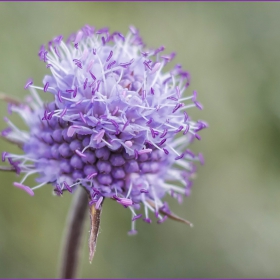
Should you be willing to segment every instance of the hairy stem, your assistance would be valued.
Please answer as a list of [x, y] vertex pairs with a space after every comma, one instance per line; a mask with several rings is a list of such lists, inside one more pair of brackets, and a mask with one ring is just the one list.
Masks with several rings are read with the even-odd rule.
[[70, 279], [76, 278], [76, 275], [78, 266], [80, 246], [85, 217], [88, 210], [88, 195], [85, 189], [80, 186], [76, 191], [74, 195], [73, 201], [68, 215], [66, 227], [66, 233], [64, 239], [64, 244], [62, 250], [62, 258], [60, 267], [59, 278]]

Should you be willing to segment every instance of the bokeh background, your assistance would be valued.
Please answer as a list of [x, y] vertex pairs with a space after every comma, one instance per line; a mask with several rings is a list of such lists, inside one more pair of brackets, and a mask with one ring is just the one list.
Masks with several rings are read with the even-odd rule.
[[[191, 89], [196, 89], [205, 110], [192, 109], [191, 113], [194, 117], [208, 121], [211, 127], [201, 133], [202, 139], [193, 144], [193, 151], [205, 153], [206, 165], [199, 168], [192, 195], [179, 207], [175, 201], [169, 200], [174, 211], [192, 221], [195, 225], [193, 229], [169, 220], [161, 225], [138, 222], [137, 227], [139, 235], [131, 237], [126, 234], [130, 227], [130, 213], [113, 201], [106, 201], [103, 210], [96, 254], [92, 266], [88, 262], [87, 238], [89, 226], [85, 232], [79, 277], [96, 278], [156, 277], [191, 278], [240, 278], [280, 278], [280, 272], [280, 66], [280, 3], [146, 3], [112, 3], [108, 2], [90, 3], [15, 3], [1, 2], [0, 10], [0, 91], [22, 98], [28, 93], [22, 89], [28, 77], [33, 77], [36, 83], [40, 84], [43, 77], [48, 71], [37, 56], [38, 47], [60, 33], [67, 36], [85, 24], [93, 25], [99, 28], [106, 26], [125, 34], [130, 24], [139, 28], [146, 44], [151, 47], [166, 46], [166, 54], [174, 50], [178, 53], [174, 63], [181, 63], [192, 75]], [[34, 198], [12, 186], [16, 175], [0, 173], [0, 278], [56, 278], [60, 247], [68, 209], [72, 198], [69, 193], [60, 198], [52, 196], [51, 187], [47, 186], [37, 191]], [[1, 140], [1, 151], [17, 151], [13, 146]], [[6, 115], [6, 104], [0, 103], [1, 118]], [[16, 124], [22, 125], [18, 118], [12, 117]], [[3, 120], [0, 124], [2, 130], [5, 126]]]

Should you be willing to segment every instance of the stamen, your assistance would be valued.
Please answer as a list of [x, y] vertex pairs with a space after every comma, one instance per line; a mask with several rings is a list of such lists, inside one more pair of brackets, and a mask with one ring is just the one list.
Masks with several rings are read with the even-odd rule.
[[119, 126], [116, 121], [112, 120], [108, 120], [115, 126], [116, 132], [115, 134], [118, 135], [119, 133]]
[[167, 81], [168, 83], [172, 78], [173, 77], [169, 77], [167, 78], [163, 81], [164, 86], [166, 83], [167, 85]]
[[74, 43], [75, 44], [79, 43], [81, 41], [83, 34], [83, 33], [81, 30], [77, 32], [76, 37]]
[[152, 70], [151, 66], [149, 65], [151, 61], [149, 59], [148, 61], [144, 61], [143, 64], [150, 70]]
[[178, 160], [183, 158], [185, 154], [183, 152], [182, 154], [176, 157], [175, 156], [175, 160]]
[[205, 163], [204, 158], [201, 152], [200, 154], [199, 152], [198, 157], [201, 164], [202, 165], [206, 164]]
[[129, 124], [130, 123], [129, 120], [127, 120], [122, 129], [123, 132], [125, 129]]
[[64, 185], [67, 190], [71, 193], [72, 193], [72, 188], [68, 185], [66, 181], [64, 181]]
[[103, 200], [103, 196], [101, 196], [96, 203], [95, 208], [98, 210]]
[[149, 153], [153, 152], [152, 151], [152, 149], [143, 149], [139, 151], [138, 150], [138, 155]]
[[149, 125], [153, 120], [153, 118], [150, 118], [148, 122], [145, 124]]
[[98, 173], [94, 172], [94, 173], [89, 174], [86, 178], [89, 180], [96, 176], [97, 176]]
[[178, 103], [174, 108], [172, 112], [173, 113], [174, 113], [185, 104], [181, 103]]
[[24, 87], [24, 89], [26, 89], [31, 85], [33, 84], [33, 80], [31, 79], [32, 78], [28, 79]]
[[98, 93], [99, 89], [100, 83], [103, 81], [99, 80], [98, 79], [97, 84], [96, 90]]
[[116, 107], [112, 113], [112, 115], [116, 115], [119, 109], [119, 107], [117, 105]]
[[60, 58], [61, 58], [58, 48], [55, 46], [53, 48], [55, 52], [59, 59]]
[[82, 61], [83, 59], [83, 61], [87, 59], [88, 55], [89, 54], [88, 49], [84, 49], [81, 59]]
[[76, 149], [75, 152], [75, 153], [81, 157], [86, 158], [87, 156], [80, 151]]
[[43, 55], [43, 59], [46, 64], [47, 61], [47, 56], [48, 52], [46, 50]]
[[62, 112], [60, 116], [61, 118], [66, 114], [67, 110], [66, 106], [62, 111]]
[[6, 152], [2, 152], [2, 162], [5, 162], [6, 158], [6, 156], [9, 154]]
[[6, 137], [12, 132], [12, 128], [8, 127], [6, 129], [2, 130], [1, 135], [1, 136]]
[[202, 104], [197, 101], [194, 102], [194, 103], [196, 107], [200, 110], [204, 109], [203, 108]]
[[57, 36], [57, 37], [53, 39], [53, 42], [59, 45], [60, 45], [62, 40], [63, 40], [63, 36], [61, 35]]
[[[120, 197], [116, 196], [118, 195], [113, 195], [112, 198], [118, 201], [120, 200]], [[115, 191], [116, 193], [116, 189], [115, 187]], [[130, 206], [129, 208], [131, 209]]]
[[150, 224], [152, 223], [152, 220], [149, 218], [143, 218], [143, 221]]
[[196, 133], [194, 135], [196, 139], [201, 140], [201, 136]]
[[142, 189], [141, 188], [140, 193], [148, 193], [150, 192], [146, 189]]
[[161, 146], [165, 143], [167, 139], [165, 137], [164, 140], [163, 138], [159, 144], [159, 146]]
[[[9, 157], [8, 156], [8, 160], [9, 162], [15, 170], [18, 175], [21, 173], [21, 168], [20, 170], [19, 164], [20, 162], [19, 161], [15, 162]], [[25, 177], [25, 178], [30, 175], [31, 174], [27, 174]], [[20, 182], [23, 183], [23, 181]]]
[[103, 47], [106, 43], [106, 40], [105, 39], [103, 35], [101, 39], [102, 39]]
[[107, 56], [106, 62], [108, 62], [111, 58], [113, 55], [113, 51], [110, 51], [108, 58]]
[[160, 69], [161, 63], [159, 62], [155, 64], [152, 69], [151, 74], [153, 74]]
[[55, 112], [53, 111], [54, 112], [50, 112], [47, 117], [47, 120], [51, 120], [53, 115]]
[[79, 68], [82, 69], [82, 65], [81, 61], [77, 59], [73, 59], [74, 64]]
[[103, 129], [101, 130], [94, 136], [93, 141], [94, 139], [97, 143], [98, 145], [100, 143], [103, 138], [104, 134], [105, 134], [105, 130]]
[[77, 126], [73, 125], [69, 127], [67, 131], [67, 136], [69, 137], [73, 137], [73, 136], [75, 133], [77, 129]]
[[49, 86], [49, 82], [46, 82], [45, 86], [44, 84], [44, 89], [43, 89], [45, 93], [47, 91]]
[[178, 86], [176, 86], [177, 99], [178, 98], [179, 99], [181, 95], [180, 90]]
[[108, 64], [107, 69], [111, 69], [114, 64], [116, 64], [116, 61], [112, 61], [112, 62]]
[[193, 158], [195, 158], [195, 155], [191, 150], [187, 149], [184, 153], [189, 155]]
[[79, 112], [79, 114], [82, 120], [86, 125], [87, 123], [87, 122], [85, 118], [83, 113], [81, 112]]
[[153, 138], [157, 137], [156, 136], [156, 133], [154, 129], [152, 128], [150, 128], [151, 133]]
[[94, 65], [94, 60], [91, 60], [88, 64], [87, 68], [86, 69], [87, 73], [88, 72], [91, 70], [93, 63]]
[[137, 215], [132, 218], [132, 221], [134, 221], [141, 218], [142, 216], [142, 214], [139, 214]]
[[139, 32], [138, 31], [134, 26], [130, 26], [129, 28], [132, 34], [135, 35]]
[[92, 72], [90, 70], [89, 72], [91, 76], [94, 81], [96, 80], [96, 78]]
[[128, 235], [133, 236], [131, 235], [136, 235], [138, 233], [137, 230], [133, 229], [135, 230], [130, 230], [128, 233]]
[[29, 195], [34, 196], [34, 194], [33, 190], [29, 187], [17, 182], [14, 182], [13, 184], [14, 186], [19, 188], [23, 190], [29, 194]]
[[161, 138], [165, 137], [168, 131], [169, 130], [165, 128], [163, 132], [160, 136], [160, 138]]
[[131, 199], [125, 198], [120, 198], [117, 202], [123, 205], [124, 206], [129, 207], [127, 206], [132, 206], [133, 205], [133, 201]]
[[76, 86], [73, 92], [73, 97], [75, 98], [77, 95], [77, 88]]
[[88, 79], [87, 77], [84, 82], [84, 86], [83, 87], [85, 91], [87, 85]]
[[178, 101], [178, 98], [177, 98], [171, 96], [169, 97], [166, 98], [174, 101]]
[[158, 54], [160, 52], [164, 51], [165, 47], [163, 46], [160, 47], [154, 51], [154, 55]]
[[166, 214], [162, 219], [158, 220], [157, 223], [160, 224], [164, 222], [164, 220], [165, 222], [168, 217]]
[[194, 90], [193, 93], [192, 101], [195, 103], [197, 100], [197, 91]]
[[63, 193], [59, 185], [60, 184], [56, 184], [56, 188], [55, 186], [54, 191], [58, 196], [59, 194], [59, 196], [63, 194]]
[[82, 98], [81, 100], [79, 100], [72, 105], [71, 108], [72, 106], [75, 107], [83, 102]]
[[47, 120], [48, 116], [48, 114], [47, 110], [44, 111], [44, 115], [42, 119], [43, 120]]
[[182, 131], [183, 127], [184, 126], [179, 126], [179, 128], [173, 132], [178, 133], [181, 131]]
[[130, 59], [132, 60], [129, 62], [123, 63], [121, 63], [118, 65], [125, 68], [129, 66], [133, 63], [134, 59]]
[[184, 130], [183, 135], [186, 135], [188, 133], [189, 129], [189, 125], [187, 123], [186, 125], [186, 129]]
[[61, 91], [59, 90], [57, 95], [60, 102], [62, 103], [61, 95]]

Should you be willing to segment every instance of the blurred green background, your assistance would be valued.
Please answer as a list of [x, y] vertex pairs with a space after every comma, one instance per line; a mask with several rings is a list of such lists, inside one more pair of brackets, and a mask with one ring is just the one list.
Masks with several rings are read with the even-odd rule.
[[[201, 133], [202, 139], [193, 145], [194, 152], [203, 151], [207, 165], [199, 168], [192, 195], [179, 207], [175, 201], [170, 200], [172, 208], [178, 214], [191, 220], [195, 225], [193, 229], [169, 220], [161, 225], [137, 222], [138, 236], [129, 237], [126, 233], [130, 228], [130, 213], [113, 201], [105, 201], [96, 253], [92, 266], [88, 262], [88, 251], [86, 242], [89, 226], [85, 232], [80, 277], [94, 278], [157, 277], [219, 278], [223, 277], [280, 278], [280, 272], [280, 108], [280, 3], [101, 3], [50, 3], [1, 3], [0, 7], [0, 90], [22, 98], [28, 93], [22, 89], [28, 77], [33, 77], [36, 84], [41, 84], [42, 77], [49, 72], [37, 56], [38, 47], [60, 33], [67, 36], [87, 23], [99, 27], [108, 26], [113, 31], [117, 30], [125, 34], [130, 23], [139, 28], [146, 44], [151, 47], [166, 46], [166, 53], [177, 51], [176, 63], [181, 63], [192, 75], [191, 89], [196, 89], [205, 108], [202, 112], [193, 108], [191, 112], [194, 117], [208, 121], [211, 127]], [[47, 186], [37, 191], [33, 198], [12, 186], [16, 175], [0, 173], [0, 278], [27, 278], [56, 277], [60, 246], [68, 209], [71, 202], [71, 195], [67, 194], [62, 198], [52, 196], [51, 187]], [[16, 151], [13, 146], [1, 140], [1, 151]], [[6, 115], [6, 105], [0, 103], [1, 117]], [[18, 118], [13, 117], [17, 124], [22, 125]], [[0, 129], [5, 128], [4, 122], [0, 122]]]

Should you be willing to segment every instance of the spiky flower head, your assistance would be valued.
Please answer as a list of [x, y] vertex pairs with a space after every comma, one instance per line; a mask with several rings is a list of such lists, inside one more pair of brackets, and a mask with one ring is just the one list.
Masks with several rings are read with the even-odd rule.
[[[202, 121], [192, 121], [188, 114], [189, 108], [196, 107], [202, 110], [202, 106], [197, 100], [197, 95], [195, 91], [187, 97], [183, 97], [184, 91], [189, 87], [190, 75], [177, 64], [170, 72], [164, 70], [165, 65], [173, 59], [175, 54], [163, 55], [164, 46], [154, 50], [146, 49], [137, 30], [132, 26], [125, 37], [119, 32], [110, 33], [107, 28], [97, 30], [93, 27], [86, 25], [64, 43], [62, 35], [55, 38], [39, 49], [39, 56], [52, 73], [44, 77], [42, 87], [34, 85], [31, 79], [27, 81], [25, 88], [30, 90], [31, 94], [22, 105], [12, 101], [9, 105], [9, 110], [18, 113], [26, 123], [28, 131], [20, 130], [6, 118], [9, 127], [1, 133], [6, 139], [19, 145], [24, 153], [20, 155], [4, 152], [1, 159], [8, 160], [13, 170], [24, 175], [20, 182], [14, 182], [15, 186], [23, 189], [32, 196], [34, 190], [48, 184], [53, 185], [54, 193], [60, 195], [65, 191], [73, 192], [78, 187], [84, 187], [90, 195], [90, 204], [98, 209], [105, 198], [110, 198], [132, 211], [132, 227], [131, 234], [135, 233], [135, 220], [143, 216], [137, 212], [142, 204], [144, 209], [143, 221], [151, 223], [150, 215], [152, 211], [160, 224], [168, 217], [173, 217], [164, 198], [167, 193], [181, 202], [183, 195], [189, 196], [192, 183], [192, 178], [196, 170], [195, 162], [199, 161], [203, 164], [202, 154], [195, 155], [187, 146], [195, 139], [200, 140], [199, 131], [208, 125]], [[31, 174], [37, 174], [37, 185], [31, 188], [23, 184]], [[37, 90], [53, 95], [53, 101], [44, 104], [39, 95]]]

